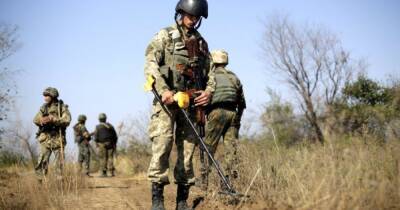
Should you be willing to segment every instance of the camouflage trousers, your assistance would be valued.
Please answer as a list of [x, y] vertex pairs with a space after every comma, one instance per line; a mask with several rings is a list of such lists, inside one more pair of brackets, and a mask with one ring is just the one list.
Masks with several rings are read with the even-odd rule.
[[[174, 170], [175, 183], [186, 185], [193, 185], [195, 181], [192, 159], [197, 142], [197, 140], [193, 131], [176, 105], [172, 105], [168, 106], [171, 116], [170, 116], [164, 111], [159, 103], [153, 106], [151, 119], [149, 127], [149, 135], [152, 142], [152, 156], [148, 170], [148, 179], [152, 182], [166, 184], [170, 183], [168, 178], [169, 168], [169, 159], [175, 138], [175, 142], [177, 150], [177, 158]], [[195, 116], [192, 113], [191, 116]]]
[[[79, 171], [80, 171], [84, 173], [89, 173], [90, 161], [90, 150], [89, 146], [87, 142], [82, 142], [78, 144], [79, 152], [78, 157]], [[82, 170], [83, 168], [83, 171]]]
[[53, 147], [48, 144], [48, 143], [44, 142], [40, 144], [40, 154], [39, 156], [37, 165], [35, 167], [35, 172], [39, 180], [42, 180], [45, 175], [46, 175], [48, 171], [48, 167], [50, 159], [51, 154], [54, 153], [55, 157], [56, 175], [61, 177], [62, 173], [65, 155], [61, 152], [64, 151], [65, 146], [62, 150], [61, 147]]
[[113, 160], [116, 148], [115, 149], [115, 144], [111, 142], [98, 142], [97, 145], [98, 149], [98, 153], [100, 161], [100, 169], [104, 172], [108, 170], [108, 171], [112, 172], [115, 170]]
[[[216, 108], [209, 113], [207, 118], [205, 143], [212, 154], [214, 155], [217, 149], [221, 137], [223, 138], [224, 150], [224, 160], [222, 166], [224, 170], [225, 174], [228, 178], [235, 178], [238, 176], [237, 167], [239, 161], [237, 156], [238, 138], [238, 129], [235, 124], [236, 111], [229, 110], [221, 108]], [[209, 160], [203, 164], [202, 163], [201, 170], [202, 178], [207, 180], [203, 180], [207, 185], [208, 179], [208, 174], [211, 169], [211, 161]]]

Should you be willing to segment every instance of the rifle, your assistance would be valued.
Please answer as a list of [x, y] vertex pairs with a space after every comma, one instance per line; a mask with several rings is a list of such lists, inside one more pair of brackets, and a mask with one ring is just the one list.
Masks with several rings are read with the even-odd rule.
[[[62, 129], [60, 125], [59, 127], [59, 133], [61, 149], [61, 158], [60, 163], [62, 168], [63, 167], [64, 161], [64, 148], [62, 134]], [[61, 118], [61, 110], [62, 102], [60, 99], [58, 102], [58, 116], [60, 120]]]
[[[195, 90], [204, 90], [206, 86], [204, 79], [203, 71], [200, 67], [198, 62], [199, 62], [200, 47], [198, 39], [192, 36], [184, 42], [188, 52], [189, 62], [189, 68], [187, 71], [192, 74], [192, 78], [195, 82]], [[205, 138], [205, 110], [200, 105], [195, 107], [196, 124], [198, 132], [200, 137]], [[202, 172], [201, 176], [203, 181], [206, 180], [207, 175], [208, 171], [204, 172], [207, 169], [205, 159], [204, 150], [201, 146], [199, 151], [200, 155], [200, 160], [202, 167]], [[191, 97], [191, 95], [197, 96], [193, 92], [193, 90], [189, 90], [188, 93]]]

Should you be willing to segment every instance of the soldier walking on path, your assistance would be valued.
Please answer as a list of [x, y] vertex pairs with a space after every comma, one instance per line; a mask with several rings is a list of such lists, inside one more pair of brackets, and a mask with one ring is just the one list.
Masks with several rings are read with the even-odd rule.
[[83, 170], [83, 174], [90, 177], [89, 171], [90, 165], [90, 143], [91, 137], [85, 125], [87, 118], [85, 115], [79, 115], [78, 118], [78, 123], [73, 126], [74, 130], [75, 142], [77, 143], [79, 151], [78, 156], [79, 172], [82, 173], [82, 168]]
[[99, 123], [96, 127], [94, 134], [94, 140], [98, 148], [98, 153], [100, 160], [101, 173], [101, 177], [107, 177], [107, 170], [110, 174], [110, 176], [115, 176], [115, 170], [113, 160], [116, 151], [116, 147], [118, 138], [117, 134], [114, 128], [110, 123], [106, 122], [107, 116], [102, 112], [99, 116]]
[[[234, 73], [226, 68], [228, 61], [228, 53], [222, 50], [216, 50], [211, 53], [213, 61], [216, 81], [216, 87], [209, 109], [209, 113], [207, 117], [206, 132], [205, 142], [213, 156], [217, 149], [218, 144], [221, 138], [223, 138], [224, 150], [224, 161], [223, 166], [227, 180], [238, 177], [237, 165], [239, 160], [237, 156], [238, 136], [242, 114], [244, 109], [246, 108], [246, 104], [242, 86], [240, 81]], [[202, 165], [202, 177], [206, 180], [202, 180], [202, 188], [207, 190], [208, 180], [208, 174], [210, 169], [210, 164]], [[221, 188], [226, 186], [221, 183]]]

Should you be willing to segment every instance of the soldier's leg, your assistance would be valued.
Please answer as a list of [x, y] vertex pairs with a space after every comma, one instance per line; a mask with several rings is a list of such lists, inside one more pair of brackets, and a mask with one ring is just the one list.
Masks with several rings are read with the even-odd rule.
[[[208, 120], [206, 126], [206, 131], [205, 142], [213, 156], [214, 156], [215, 153], [217, 149], [219, 141], [227, 129], [227, 125], [229, 122], [226, 115], [224, 110], [222, 109], [215, 109], [210, 112], [208, 116]], [[205, 185], [208, 185], [208, 174], [210, 173], [212, 166], [213, 168], [211, 160], [207, 160], [207, 165], [201, 167], [202, 178]], [[202, 188], [205, 189], [206, 187]]]
[[[177, 149], [177, 158], [176, 165], [174, 171], [175, 182], [178, 184], [177, 189], [176, 205], [176, 209], [188, 209], [187, 200], [189, 196], [190, 187], [195, 184], [195, 180], [192, 160], [195, 148], [198, 141], [195, 134], [193, 130], [184, 118], [183, 114], [179, 114], [177, 117], [176, 133], [176, 137], [175, 142]], [[194, 114], [190, 115], [194, 117]]]
[[224, 163], [224, 168], [227, 174], [230, 178], [237, 178], [238, 176], [238, 172], [237, 167], [239, 163], [238, 154], [238, 130], [235, 126], [231, 126], [227, 131], [224, 136], [224, 153], [225, 158]]
[[86, 148], [86, 156], [85, 161], [86, 165], [85, 166], [87, 174], [89, 174], [90, 170], [90, 157], [91, 153], [90, 155], [90, 149], [88, 145]]
[[[168, 115], [162, 108], [159, 104], [153, 105], [153, 112], [150, 123], [149, 128], [149, 135], [152, 142], [152, 156], [148, 170], [148, 178], [151, 182], [166, 185], [164, 184], [169, 184], [168, 174], [169, 170], [169, 159], [170, 153], [172, 149], [173, 143], [173, 135], [174, 119], [171, 119]], [[170, 109], [171, 113], [174, 115], [174, 110]]]
[[40, 144], [40, 153], [37, 164], [35, 167], [35, 172], [39, 180], [42, 180], [45, 175], [47, 174], [51, 151], [44, 142], [43, 144]]
[[84, 161], [83, 161], [86, 175], [87, 174], [89, 174], [90, 166], [90, 151], [88, 146], [85, 146], [84, 157]]
[[109, 148], [107, 151], [108, 163], [107, 167], [109, 172], [110, 172], [111, 176], [115, 176], [114, 160], [115, 148]]
[[78, 144], [78, 165], [79, 173], [83, 172], [82, 171], [82, 167], [83, 168], [82, 166], [84, 161], [85, 156], [84, 158], [84, 150], [83, 145]]
[[[190, 185], [194, 185], [195, 181], [193, 166], [193, 162], [192, 162], [194, 151], [198, 141], [196, 136], [193, 130], [187, 122], [182, 113], [177, 114], [176, 131], [176, 137], [175, 142], [177, 150], [177, 158], [175, 167], [174, 172], [175, 181], [177, 184]], [[195, 116], [192, 113], [191, 116]], [[193, 121], [194, 123], [194, 119], [190, 119]]]
[[106, 147], [105, 143], [97, 143], [98, 147], [99, 156], [100, 168], [102, 175], [102, 176], [106, 176], [107, 166], [107, 152], [105, 147]]
[[152, 157], [149, 165], [148, 172], [148, 178], [152, 183], [152, 209], [164, 209], [164, 195], [163, 197], [164, 186], [169, 183], [168, 175], [169, 169], [169, 158], [173, 143], [174, 112], [171, 108], [170, 111], [173, 116], [169, 116], [162, 108], [159, 104], [153, 105], [153, 112], [149, 126], [149, 136], [152, 143]]

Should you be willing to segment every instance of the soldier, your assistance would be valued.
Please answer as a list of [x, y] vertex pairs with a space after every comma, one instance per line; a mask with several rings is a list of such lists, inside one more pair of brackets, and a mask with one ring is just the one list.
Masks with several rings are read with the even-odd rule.
[[89, 171], [90, 163], [90, 143], [91, 137], [85, 125], [87, 118], [85, 115], [79, 115], [78, 118], [78, 123], [77, 123], [73, 126], [74, 130], [75, 141], [78, 145], [79, 150], [78, 159], [79, 168], [79, 172], [82, 172], [82, 168], [84, 168], [84, 174], [89, 177], [90, 177]]
[[116, 146], [118, 138], [117, 134], [114, 128], [110, 123], [106, 122], [107, 116], [102, 112], [99, 116], [99, 123], [96, 127], [94, 134], [94, 140], [98, 148], [100, 160], [100, 165], [102, 172], [101, 177], [107, 177], [107, 171], [109, 171], [111, 176], [115, 176], [115, 169], [113, 163], [113, 158], [116, 151]]
[[[216, 50], [211, 53], [213, 61], [216, 81], [216, 88], [209, 109], [209, 113], [207, 117], [206, 134], [205, 142], [212, 154], [216, 152], [219, 140], [223, 137], [224, 151], [224, 162], [223, 167], [225, 171], [227, 179], [234, 178], [238, 176], [236, 167], [238, 163], [237, 154], [238, 136], [243, 109], [247, 108], [241, 83], [237, 76], [232, 72], [226, 68], [228, 61], [228, 53], [222, 50]], [[210, 165], [207, 166], [202, 166], [202, 176], [204, 179], [202, 188], [207, 190], [208, 176]]]
[[[195, 182], [192, 160], [197, 140], [195, 135], [174, 101], [173, 95], [179, 91], [188, 91], [193, 93], [191, 98], [192, 106], [188, 111], [193, 119], [196, 107], [202, 107], [208, 104], [215, 87], [215, 79], [210, 67], [210, 56], [206, 42], [197, 30], [201, 24], [202, 17], [208, 18], [208, 4], [206, 0], [180, 0], [176, 7], [175, 20], [176, 24], [163, 29], [157, 33], [148, 46], [146, 52], [146, 60], [144, 72], [146, 77], [152, 76], [155, 80], [155, 89], [161, 96], [163, 104], [167, 106], [169, 113], [164, 110], [159, 102], [154, 101], [149, 129], [149, 136], [152, 142], [152, 157], [148, 171], [148, 177], [152, 184], [152, 209], [164, 209], [164, 199], [163, 194], [164, 186], [169, 184], [168, 174], [169, 170], [169, 160], [174, 138], [177, 149], [177, 158], [174, 173], [175, 183], [177, 184], [176, 209], [189, 209], [187, 203], [190, 188]], [[198, 83], [203, 83], [203, 88], [195, 88]]]
[[58, 99], [59, 94], [56, 88], [49, 87], [44, 90], [43, 93], [45, 104], [41, 106], [33, 121], [39, 128], [37, 135], [37, 139], [40, 144], [40, 153], [35, 170], [39, 180], [42, 181], [43, 177], [47, 174], [50, 157], [52, 152], [55, 154], [57, 178], [61, 178], [64, 160], [64, 150], [66, 143], [66, 128], [69, 126], [71, 119], [70, 113], [68, 109], [68, 105], [64, 104], [63, 101]]

